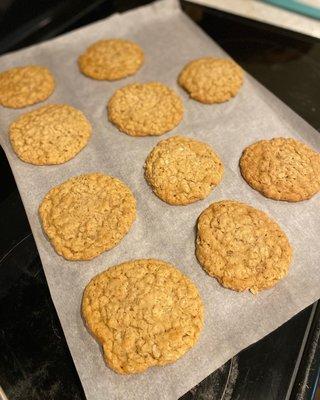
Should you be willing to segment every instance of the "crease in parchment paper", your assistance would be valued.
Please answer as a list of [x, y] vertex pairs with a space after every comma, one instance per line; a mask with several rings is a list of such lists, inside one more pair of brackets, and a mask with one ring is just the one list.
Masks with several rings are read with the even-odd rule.
[[[207, 106], [189, 99], [187, 94], [177, 85], [176, 79], [183, 66], [192, 59], [206, 55], [225, 56], [224, 52], [181, 11], [176, 1], [163, 0], [151, 5], [111, 17], [44, 43], [0, 57], [0, 70], [27, 64], [41, 64], [48, 67], [55, 75], [57, 86], [55, 92], [46, 102], [20, 110], [0, 108], [0, 140], [12, 168], [27, 214], [42, 262], [52, 298], [59, 316], [70, 350], [88, 400], [121, 399], [176, 399], [195, 385], [241, 350], [264, 336], [320, 297], [319, 250], [318, 241], [320, 230], [319, 195], [300, 203], [278, 202], [265, 198], [244, 182], [238, 168], [239, 157], [246, 146], [258, 140], [280, 136], [295, 137], [320, 150], [320, 136], [316, 131], [274, 96], [248, 75], [238, 95], [227, 103]], [[116, 374], [105, 365], [99, 345], [87, 331], [79, 314], [83, 289], [91, 278], [108, 267], [135, 258], [159, 258], [174, 264], [190, 277], [198, 286], [205, 305], [205, 325], [198, 344], [174, 364], [164, 367], [155, 367], [140, 375], [122, 376]], [[255, 296], [249, 293], [237, 293], [223, 288], [202, 270], [195, 258], [195, 223], [201, 211], [214, 201], [232, 199], [246, 202], [266, 212], [277, 221], [288, 236], [293, 248], [293, 262], [288, 276], [272, 289]], [[38, 207], [44, 195], [53, 187], [73, 176], [93, 171], [99, 171], [120, 178], [131, 188], [137, 200], [138, 216], [131, 230], [117, 247], [88, 262], [70, 262], [57, 255], [42, 231], [38, 216]], [[143, 178], [143, 165], [146, 157], [156, 143], [177, 133], [199, 139], [212, 145], [222, 159], [225, 166], [225, 174], [222, 182], [207, 199], [184, 207], [168, 206], [154, 195]], [[8, 139], [8, 125], [20, 115], [42, 105], [54, 103], [67, 103], [82, 110], [93, 124], [93, 135], [88, 145], [72, 160], [60, 166], [35, 166], [24, 163], [14, 154]], [[106, 103], [116, 89], [132, 82], [145, 82], [155, 80], [169, 85], [182, 96], [185, 106], [185, 114], [182, 123], [171, 132], [161, 137], [134, 138], [121, 133], [107, 121]], [[135, 76], [114, 82], [95, 81], [84, 76], [78, 71], [77, 58], [94, 40], [110, 37], [128, 38], [140, 44], [145, 53], [145, 63]]]

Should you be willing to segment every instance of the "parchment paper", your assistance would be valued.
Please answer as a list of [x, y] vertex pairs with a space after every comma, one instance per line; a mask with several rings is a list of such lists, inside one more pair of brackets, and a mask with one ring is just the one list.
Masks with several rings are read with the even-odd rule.
[[[319, 151], [320, 137], [316, 131], [248, 75], [238, 97], [224, 104], [216, 105], [204, 105], [192, 100], [176, 84], [177, 74], [189, 59], [207, 55], [226, 55], [221, 49], [180, 11], [178, 4], [170, 0], [164, 0], [150, 6], [112, 17], [51, 41], [0, 58], [0, 71], [15, 66], [33, 63], [45, 65], [53, 71], [57, 82], [56, 92], [44, 103], [68, 103], [84, 111], [94, 127], [93, 139], [76, 158], [60, 166], [33, 166], [20, 161], [11, 148], [7, 133], [10, 122], [23, 113], [39, 107], [38, 105], [21, 110], [0, 109], [0, 139], [11, 166], [24, 203], [41, 258], [53, 300], [86, 395], [89, 400], [116, 399], [176, 399], [245, 347], [260, 339], [320, 297], [319, 250], [320, 216], [318, 195], [309, 201], [293, 204], [267, 199], [250, 188], [241, 177], [238, 166], [239, 158], [243, 149], [256, 140], [278, 136], [292, 136], [308, 143]], [[80, 316], [82, 291], [89, 280], [107, 267], [131, 258], [161, 258], [181, 268], [199, 287], [205, 306], [205, 326], [198, 344], [174, 365], [152, 368], [142, 375], [120, 376], [110, 370], [104, 363], [100, 347], [87, 331]], [[223, 288], [203, 271], [194, 256], [195, 226], [198, 214], [210, 204], [221, 199], [235, 199], [246, 202], [267, 212], [279, 223], [288, 236], [294, 250], [294, 259], [288, 276], [274, 288], [256, 295], [235, 292]], [[138, 218], [130, 232], [117, 247], [88, 262], [70, 262], [57, 255], [41, 230], [37, 211], [40, 202], [48, 190], [73, 176], [91, 171], [100, 171], [120, 178], [130, 186], [137, 200]], [[210, 143], [222, 157], [225, 167], [225, 175], [223, 181], [206, 200], [183, 207], [169, 206], [154, 195], [143, 178], [143, 164], [148, 153], [157, 142], [178, 133]], [[182, 95], [185, 105], [184, 120], [175, 130], [161, 137], [134, 138], [121, 133], [107, 121], [106, 104], [115, 89], [135, 81], [143, 82], [156, 79], [171, 86]], [[132, 39], [141, 45], [146, 55], [145, 64], [136, 76], [112, 83], [91, 80], [79, 73], [76, 61], [78, 55], [93, 41], [107, 37], [123, 37]]]

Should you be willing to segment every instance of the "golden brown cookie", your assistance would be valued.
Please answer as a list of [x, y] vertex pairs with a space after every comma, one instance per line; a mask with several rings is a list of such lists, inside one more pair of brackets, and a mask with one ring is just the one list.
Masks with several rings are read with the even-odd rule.
[[10, 125], [9, 134], [12, 146], [14, 150], [20, 159], [31, 164], [40, 165], [61, 164], [75, 157], [86, 145], [91, 135], [92, 131], [91, 125], [82, 112], [68, 105], [62, 104], [44, 106], [34, 111], [25, 114], [20, 117]]
[[196, 244], [196, 255], [200, 263], [207, 273], [217, 279], [224, 287], [238, 291], [249, 290], [254, 293], [273, 286], [287, 274], [292, 256], [291, 246], [286, 236], [277, 223], [269, 218], [267, 214], [246, 204], [228, 200], [214, 203], [202, 212], [198, 220], [198, 230]]
[[175, 92], [165, 85], [157, 82], [151, 82], [143, 84], [131, 84], [117, 90], [108, 102], [108, 119], [121, 131], [132, 136], [156, 136], [161, 135], [173, 129], [181, 122], [184, 110], [182, 100]]
[[102, 345], [106, 362], [115, 371], [121, 374], [140, 373], [153, 366], [162, 366], [174, 362], [184, 355], [197, 341], [203, 326], [203, 305], [198, 290], [191, 280], [170, 264], [163, 261], [151, 259], [143, 259], [126, 262], [110, 268], [92, 279], [85, 289], [82, 304], [82, 314], [89, 329]]
[[40, 206], [39, 212], [43, 228], [58, 254], [69, 260], [89, 260], [117, 245], [128, 232], [136, 217], [136, 201], [130, 189], [121, 180], [99, 173], [91, 173], [71, 178], [48, 192]]
[[22, 108], [45, 100], [53, 93], [55, 86], [54, 78], [50, 71], [45, 67], [34, 65], [27, 66], [12, 68], [0, 73], [0, 105], [11, 108]]
[[186, 205], [205, 198], [209, 195], [213, 188], [219, 184], [222, 178], [224, 168], [220, 159], [210, 146], [206, 144], [193, 139], [182, 136], [175, 136], [168, 139], [160, 141], [154, 148], [149, 155], [145, 164], [145, 176], [147, 181], [150, 185], [157, 196], [164, 201], [173, 205]]
[[143, 64], [144, 56], [142, 49], [135, 43], [128, 40], [118, 39], [110, 39], [108, 40], [100, 40], [91, 45], [78, 59], [78, 64], [81, 72], [87, 76], [97, 80], [109, 80], [111, 81], [121, 79], [131, 75], [134, 75]]
[[178, 79], [179, 84], [189, 93], [190, 97], [200, 102], [208, 104], [221, 103], [229, 100], [237, 94], [243, 83], [243, 71], [240, 66], [230, 59], [224, 59], [209, 57], [205, 57], [190, 62], [184, 67], [179, 76]]
[[291, 138], [276, 138], [269, 140], [262, 140], [255, 143], [248, 147], [244, 150], [240, 160], [240, 169], [243, 177], [252, 188], [258, 191], [265, 196], [277, 200], [281, 200], [293, 202], [305, 200], [310, 198], [315, 194], [320, 191], [320, 154], [315, 151], [303, 143]]

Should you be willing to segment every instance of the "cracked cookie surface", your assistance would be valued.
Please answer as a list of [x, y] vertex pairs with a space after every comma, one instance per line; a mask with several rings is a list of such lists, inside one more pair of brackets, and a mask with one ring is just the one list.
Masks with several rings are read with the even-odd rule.
[[189, 93], [190, 97], [198, 101], [206, 104], [221, 103], [229, 100], [237, 94], [243, 83], [243, 71], [240, 66], [230, 59], [224, 59], [209, 57], [205, 57], [189, 62], [182, 70], [178, 78], [178, 83]]
[[288, 273], [292, 255], [291, 247], [286, 236], [277, 223], [269, 218], [267, 214], [246, 204], [235, 201], [226, 200], [211, 204], [207, 209], [203, 211], [198, 220], [198, 229], [196, 243], [196, 257], [206, 272], [217, 279], [224, 287], [238, 291], [249, 290], [253, 293], [272, 287]]
[[90, 46], [87, 49], [78, 59], [78, 64], [81, 72], [87, 76], [97, 80], [109, 80], [111, 81], [121, 79], [136, 73], [143, 63], [144, 57], [142, 49], [135, 43], [129, 40], [117, 39], [111, 39], [107, 40], [100, 40], [94, 43]]
[[56, 104], [42, 107], [34, 111], [24, 114], [11, 124], [9, 130], [9, 136], [13, 149], [20, 159], [28, 163], [39, 165], [61, 164], [75, 157], [86, 145], [91, 136], [92, 130], [91, 125], [82, 112], [68, 105], [62, 104]]
[[89, 260], [117, 245], [128, 232], [136, 217], [136, 201], [130, 189], [121, 180], [99, 173], [92, 173], [71, 178], [48, 192], [39, 208], [39, 212], [43, 228], [56, 251], [60, 255], [69, 260]]
[[218, 185], [222, 179], [224, 167], [220, 159], [210, 146], [202, 142], [183, 136], [175, 136], [168, 139], [160, 141], [153, 149], [146, 160], [145, 167], [145, 176], [147, 181], [150, 185], [157, 196], [164, 201], [173, 205], [186, 205], [205, 198], [211, 193], [212, 189]]
[[115, 371], [122, 374], [140, 373], [153, 366], [162, 366], [176, 361], [196, 343], [203, 326], [203, 305], [198, 290], [191, 280], [170, 264], [163, 261], [152, 259], [142, 259], [126, 262], [110, 268], [93, 278], [85, 288], [82, 303], [82, 314], [89, 329], [102, 345], [106, 362]]
[[117, 90], [108, 102], [108, 119], [121, 131], [132, 136], [156, 136], [161, 135], [175, 128], [182, 120], [184, 109], [181, 98], [171, 89], [165, 85], [157, 82], [151, 82], [142, 84], [131, 84]]
[[53, 93], [55, 86], [54, 78], [50, 71], [45, 67], [34, 65], [30, 65], [28, 66], [12, 68], [0, 73], [0, 105], [10, 108], [22, 108], [45, 100]]
[[269, 140], [262, 140], [255, 143], [245, 149], [240, 159], [240, 168], [242, 176], [250, 186], [268, 198], [293, 202], [307, 200], [320, 191], [320, 154], [315, 151], [303, 143], [291, 138], [276, 138]]

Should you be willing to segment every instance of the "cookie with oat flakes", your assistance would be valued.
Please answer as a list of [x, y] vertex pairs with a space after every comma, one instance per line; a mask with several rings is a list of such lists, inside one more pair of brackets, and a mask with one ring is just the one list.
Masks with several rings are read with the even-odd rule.
[[143, 259], [126, 262], [110, 268], [93, 278], [85, 288], [82, 303], [82, 314], [89, 329], [101, 344], [107, 364], [116, 372], [122, 374], [140, 373], [153, 366], [162, 366], [174, 362], [184, 355], [197, 341], [204, 323], [203, 306], [198, 290], [191, 280], [170, 264], [163, 261], [152, 259]]
[[107, 40], [100, 40], [94, 43], [90, 46], [87, 49], [78, 59], [78, 65], [82, 73], [87, 76], [97, 80], [107, 80], [111, 81], [121, 79], [136, 73], [142, 65], [144, 60], [144, 55], [142, 49], [135, 43], [131, 41], [122, 39], [109, 39]]
[[287, 275], [291, 261], [292, 253], [290, 244], [285, 234], [276, 222], [269, 218], [267, 214], [246, 204], [235, 201], [226, 200], [213, 203], [203, 211], [198, 220], [196, 246], [196, 255], [199, 262], [207, 273], [215, 278], [225, 287], [237, 291], [249, 290], [253, 293], [272, 287], [280, 280]]
[[50, 190], [44, 198], [39, 208], [39, 213], [44, 231], [58, 254], [69, 260], [90, 260], [105, 251], [111, 249], [117, 245], [129, 231], [136, 217], [136, 201], [130, 189], [121, 180], [99, 173], [92, 173], [74, 177]]
[[269, 140], [262, 140], [255, 143], [245, 149], [240, 159], [240, 168], [242, 176], [251, 187], [267, 197], [272, 199], [293, 202], [307, 200], [320, 191], [320, 154], [305, 144], [292, 138], [284, 138], [280, 137]]
[[0, 104], [3, 106], [16, 109], [26, 107], [45, 100], [53, 93], [55, 86], [54, 78], [51, 72], [45, 67], [36, 65], [27, 65], [29, 66], [17, 67], [9, 69], [0, 73]]
[[184, 109], [181, 98], [171, 89], [167, 86], [158, 82], [151, 82], [142, 84], [137, 83], [128, 85], [116, 91], [109, 101], [107, 108], [109, 121], [113, 123], [119, 130], [131, 136], [159, 136], [175, 128], [182, 120]]
[[205, 143], [183, 136], [175, 136], [168, 139], [160, 141], [154, 148], [149, 155], [145, 164], [145, 176], [147, 181], [150, 185], [157, 196], [164, 201], [173, 205], [185, 205], [206, 198], [222, 179], [224, 168], [222, 162], [219, 157], [210, 146]]
[[189, 62], [182, 70], [178, 78], [178, 83], [189, 93], [190, 97], [200, 102], [207, 104], [220, 103], [228, 101], [238, 93], [243, 83], [243, 71], [240, 66], [230, 59], [224, 59], [209, 57], [205, 57]]
[[22, 161], [36, 165], [46, 165], [61, 164], [75, 157], [87, 144], [91, 136], [92, 130], [91, 125], [82, 112], [66, 104], [55, 104], [41, 107], [28, 113], [24, 114], [11, 124], [9, 130], [9, 135], [12, 146], [15, 152]]

